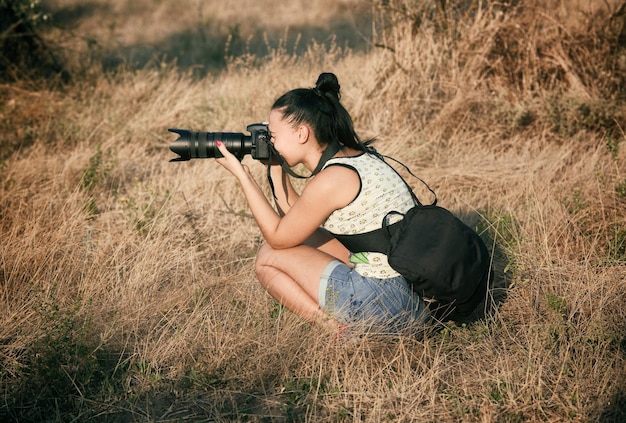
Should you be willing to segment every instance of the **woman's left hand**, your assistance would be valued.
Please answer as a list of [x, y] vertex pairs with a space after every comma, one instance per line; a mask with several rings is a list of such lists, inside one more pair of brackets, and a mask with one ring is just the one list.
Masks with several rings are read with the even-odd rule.
[[248, 167], [242, 164], [237, 157], [232, 154], [225, 146], [221, 141], [216, 141], [216, 145], [223, 156], [222, 158], [216, 158], [216, 162], [225, 168], [238, 178], [240, 178], [249, 175], [249, 171]]

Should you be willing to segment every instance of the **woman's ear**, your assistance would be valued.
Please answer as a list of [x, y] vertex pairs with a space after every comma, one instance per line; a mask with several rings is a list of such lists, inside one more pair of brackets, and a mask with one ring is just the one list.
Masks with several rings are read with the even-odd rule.
[[303, 144], [307, 142], [309, 138], [310, 130], [308, 126], [306, 125], [300, 125], [297, 130], [298, 134], [298, 141]]

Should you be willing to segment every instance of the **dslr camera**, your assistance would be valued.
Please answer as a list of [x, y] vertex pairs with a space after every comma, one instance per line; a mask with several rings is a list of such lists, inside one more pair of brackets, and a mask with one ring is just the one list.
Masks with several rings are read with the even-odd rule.
[[168, 131], [178, 134], [179, 138], [174, 141], [170, 146], [170, 150], [179, 156], [169, 161], [187, 161], [191, 159], [202, 158], [219, 158], [223, 156], [217, 147], [216, 141], [221, 141], [231, 153], [241, 160], [245, 154], [250, 154], [253, 159], [258, 160], [268, 160], [271, 154], [278, 154], [270, 151], [273, 147], [270, 141], [270, 135], [268, 127], [266, 123], [255, 123], [247, 126], [247, 130], [251, 135], [234, 132], [195, 132], [185, 129], [170, 128]]

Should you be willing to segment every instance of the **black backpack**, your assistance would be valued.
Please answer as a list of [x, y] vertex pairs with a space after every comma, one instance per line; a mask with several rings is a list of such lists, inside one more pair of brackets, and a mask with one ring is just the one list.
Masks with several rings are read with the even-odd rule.
[[[370, 150], [382, 160], [387, 157], [404, 166], [410, 174], [420, 180], [435, 197], [431, 205], [422, 205], [409, 185], [405, 182], [415, 201], [415, 206], [406, 213], [390, 212], [383, 220], [381, 228], [370, 232], [352, 235], [335, 235], [338, 240], [353, 252], [379, 252], [387, 255], [390, 266], [404, 277], [420, 296], [434, 300], [430, 305], [437, 317], [451, 316], [462, 318], [469, 316], [485, 298], [491, 274], [491, 258], [486, 245], [477, 233], [446, 209], [436, 205], [437, 197], [433, 190], [421, 179], [416, 176], [401, 162]], [[402, 220], [389, 225], [391, 215], [403, 215]]]

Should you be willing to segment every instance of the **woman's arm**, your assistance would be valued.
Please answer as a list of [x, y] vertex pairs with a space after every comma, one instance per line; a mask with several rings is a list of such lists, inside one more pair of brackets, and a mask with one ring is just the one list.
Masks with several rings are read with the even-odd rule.
[[[283, 216], [278, 214], [267, 199], [247, 168], [220, 143], [218, 147], [224, 156], [216, 161], [229, 170], [239, 181], [252, 213], [267, 243], [275, 249], [290, 248], [301, 244], [316, 231], [332, 212], [350, 203], [357, 196], [360, 185], [358, 174], [353, 170], [340, 166], [332, 166], [322, 171], [309, 182], [296, 202], [286, 204], [290, 207]], [[336, 183], [341, 180], [341, 184]]]

